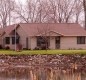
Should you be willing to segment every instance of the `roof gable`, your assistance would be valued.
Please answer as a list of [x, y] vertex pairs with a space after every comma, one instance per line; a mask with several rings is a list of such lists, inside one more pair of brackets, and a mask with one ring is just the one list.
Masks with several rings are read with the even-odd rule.
[[19, 27], [19, 25], [17, 24], [12, 24], [14, 25], [10, 25], [4, 28], [3, 29], [5, 33], [6, 34], [10, 35], [13, 31]]
[[51, 31], [49, 31], [45, 33], [39, 33], [33, 36], [63, 36], [63, 35], [57, 32]]

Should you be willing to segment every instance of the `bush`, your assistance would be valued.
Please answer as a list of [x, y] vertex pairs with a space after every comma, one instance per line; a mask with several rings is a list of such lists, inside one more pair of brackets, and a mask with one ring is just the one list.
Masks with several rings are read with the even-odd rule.
[[35, 47], [34, 50], [40, 50], [40, 48], [39, 47]]
[[42, 46], [41, 48], [42, 50], [46, 50], [46, 46]]
[[21, 44], [17, 44], [17, 51], [23, 50], [22, 49], [22, 45]]
[[0, 49], [3, 49], [2, 45], [0, 45]]
[[32, 50], [30, 48], [27, 50]]
[[27, 48], [23, 48], [23, 50], [30, 50]]
[[8, 50], [11, 48], [8, 46], [6, 46], [5, 49]]

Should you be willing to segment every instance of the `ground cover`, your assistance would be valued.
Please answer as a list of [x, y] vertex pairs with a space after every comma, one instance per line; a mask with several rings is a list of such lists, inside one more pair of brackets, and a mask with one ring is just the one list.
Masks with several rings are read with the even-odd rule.
[[3, 55], [1, 54], [6, 55], [25, 55], [38, 54], [86, 54], [86, 50], [24, 50], [20, 51], [6, 50], [0, 50], [0, 55]]

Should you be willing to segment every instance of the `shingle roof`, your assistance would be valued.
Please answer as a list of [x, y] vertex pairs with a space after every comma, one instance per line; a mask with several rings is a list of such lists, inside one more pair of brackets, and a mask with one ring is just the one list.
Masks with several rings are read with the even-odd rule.
[[10, 34], [12, 31], [13, 30], [15, 29], [16, 25], [17, 24], [12, 24], [14, 25], [10, 25], [4, 28], [4, 30], [6, 34]]
[[4, 32], [4, 31], [1, 27], [0, 29], [0, 36], [2, 36]]
[[33, 23], [35, 24], [29, 23], [30, 24], [22, 23], [24, 24], [20, 24], [20, 25], [22, 28], [29, 36], [33, 36], [37, 34], [38, 32], [39, 34], [39, 30], [41, 32], [45, 32], [51, 30], [49, 31], [53, 31], [60, 34], [64, 36], [86, 36], [86, 32], [83, 27], [82, 28], [79, 24], [71, 23], [56, 23], [58, 24], [51, 23], [45, 24], [47, 23]]
[[[52, 31], [63, 36], [86, 36], [86, 32], [83, 27], [82, 28], [79, 24], [71, 23], [47, 23], [49, 24], [45, 23], [21, 23], [19, 24], [21, 28], [22, 26], [22, 28], [27, 35], [30, 36], [35, 36], [41, 33], [43, 33], [47, 32]], [[4, 29], [7, 34], [8, 34], [13, 30], [15, 29], [15, 25], [9, 25], [11, 26], [7, 27]]]

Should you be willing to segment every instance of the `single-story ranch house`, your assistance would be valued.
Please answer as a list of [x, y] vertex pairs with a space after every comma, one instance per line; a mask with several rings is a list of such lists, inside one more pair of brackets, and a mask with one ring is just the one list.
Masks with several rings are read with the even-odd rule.
[[79, 24], [73, 23], [19, 23], [21, 24], [16, 24], [8, 26], [2, 29], [1, 27], [0, 32], [0, 45], [2, 45], [4, 47], [9, 46], [11, 50], [12, 49], [15, 49], [15, 41], [17, 45], [18, 44], [21, 44], [22, 46], [22, 48], [31, 49], [36, 49], [34, 48], [39, 47], [41, 48], [45, 46], [46, 42], [47, 39], [47, 47], [50, 49], [86, 49], [86, 32]]

